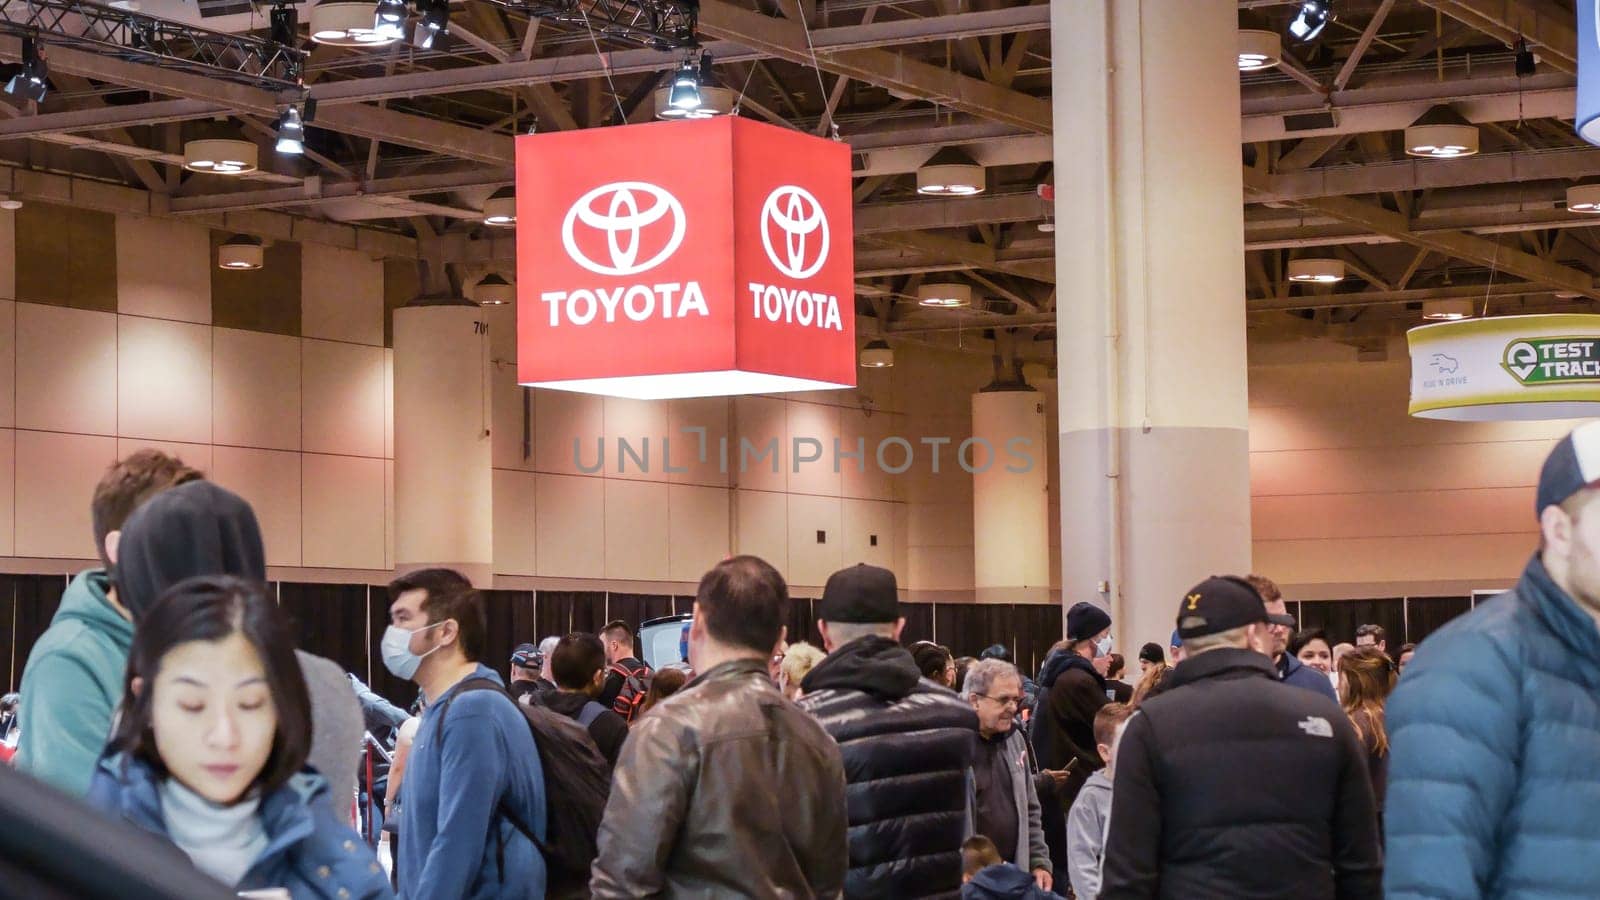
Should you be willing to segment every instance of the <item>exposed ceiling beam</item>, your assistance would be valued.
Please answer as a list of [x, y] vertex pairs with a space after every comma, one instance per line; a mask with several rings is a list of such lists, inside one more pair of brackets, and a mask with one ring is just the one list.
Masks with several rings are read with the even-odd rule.
[[[1572, 75], [1577, 72], [1578, 45], [1577, 33], [1572, 21], [1572, 13], [1555, 7], [1524, 0], [1421, 0], [1424, 5], [1438, 10], [1496, 39], [1510, 47], [1520, 38], [1525, 38], [1532, 47], [1538, 48], [1544, 61], [1553, 68]], [[1580, 0], [1579, 15], [1585, 14]]]
[[474, 188], [492, 188], [514, 183], [514, 174], [511, 168], [489, 169], [474, 168], [466, 171], [378, 179], [364, 182], [338, 182], [295, 188], [233, 192], [177, 198], [171, 202], [173, 213], [188, 214], [259, 209], [283, 206], [311, 205], [362, 197], [383, 198], [422, 193], [435, 193]]
[[1055, 270], [1053, 261], [1014, 261], [1005, 259], [989, 246], [956, 238], [922, 232], [907, 231], [903, 232], [872, 234], [867, 239], [873, 242], [927, 254], [946, 261], [966, 263], [976, 268], [1005, 273], [1044, 282], [1055, 283]]
[[857, 207], [854, 213], [855, 234], [862, 235], [904, 231], [909, 222], [925, 229], [965, 227], [985, 223], [1043, 220], [1047, 207], [1034, 192], [1025, 193], [987, 194], [952, 202], [948, 199], [869, 204]]
[[1326, 293], [1311, 293], [1280, 298], [1256, 298], [1245, 301], [1249, 312], [1283, 310], [1338, 308], [1415, 303], [1447, 299], [1468, 299], [1481, 300], [1487, 297], [1500, 298], [1552, 294], [1551, 287], [1523, 282], [1503, 282], [1492, 285], [1459, 285], [1420, 289]]
[[1347, 86], [1352, 76], [1374, 40], [1394, 5], [1395, 0], [1383, 0], [1371, 17], [1356, 44], [1352, 49], [1333, 80], [1333, 90], [1342, 90]]
[[1573, 149], [1485, 154], [1439, 164], [1432, 161], [1407, 160], [1356, 165], [1333, 166], [1269, 175], [1259, 182], [1259, 190], [1248, 193], [1248, 202], [1287, 202], [1308, 198], [1474, 186], [1485, 184], [1556, 180], [1572, 180], [1600, 176], [1600, 148], [1586, 147]]

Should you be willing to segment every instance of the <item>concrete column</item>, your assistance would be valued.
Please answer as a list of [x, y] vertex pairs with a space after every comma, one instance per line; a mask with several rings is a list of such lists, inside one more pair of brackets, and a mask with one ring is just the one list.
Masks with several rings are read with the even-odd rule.
[[1025, 384], [996, 384], [972, 396], [973, 445], [962, 457], [973, 469], [974, 570], [978, 602], [1047, 603], [1050, 588], [1047, 455], [1044, 395]]
[[1097, 599], [1110, 607], [1118, 650], [1130, 655], [1145, 641], [1167, 641], [1183, 591], [1212, 573], [1244, 573], [1251, 565], [1239, 88], [1236, 64], [1237, 4], [1232, 0], [1076, 0], [1051, 3], [1054, 113], [1063, 603]]
[[492, 472], [489, 418], [486, 338], [481, 329], [485, 319], [479, 306], [459, 303], [454, 305], [408, 306], [394, 311], [395, 555], [397, 571], [440, 565], [459, 569], [477, 585], [488, 586], [492, 573]]

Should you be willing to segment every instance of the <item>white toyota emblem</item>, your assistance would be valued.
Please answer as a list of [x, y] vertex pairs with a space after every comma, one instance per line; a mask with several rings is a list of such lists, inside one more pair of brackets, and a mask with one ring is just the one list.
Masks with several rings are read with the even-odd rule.
[[[567, 253], [574, 262], [594, 273], [611, 276], [629, 276], [647, 271], [666, 261], [680, 245], [685, 235], [686, 219], [682, 205], [672, 194], [658, 186], [643, 182], [630, 181], [606, 184], [591, 190], [578, 199], [567, 212], [562, 227], [562, 239]], [[609, 264], [592, 259], [576, 244], [574, 228], [579, 221], [588, 227], [605, 233], [610, 259]], [[672, 219], [670, 236], [653, 255], [641, 259], [646, 240], [646, 230], [665, 217]], [[665, 229], [650, 229], [653, 237]], [[641, 200], [650, 204], [641, 210]]]
[[[829, 252], [829, 225], [820, 203], [811, 193], [798, 186], [787, 185], [776, 188], [766, 199], [762, 209], [760, 227], [764, 248], [769, 259], [780, 272], [792, 279], [805, 279], [817, 273], [825, 263]], [[773, 240], [774, 225], [784, 233], [784, 246], [782, 255], [775, 250]]]

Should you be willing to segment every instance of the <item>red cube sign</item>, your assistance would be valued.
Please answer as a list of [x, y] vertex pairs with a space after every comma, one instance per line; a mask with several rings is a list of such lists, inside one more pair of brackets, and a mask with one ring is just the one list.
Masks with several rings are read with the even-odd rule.
[[644, 399], [855, 387], [853, 227], [849, 148], [844, 144], [730, 116], [719, 118], [519, 136], [516, 145], [519, 382], [524, 385]]

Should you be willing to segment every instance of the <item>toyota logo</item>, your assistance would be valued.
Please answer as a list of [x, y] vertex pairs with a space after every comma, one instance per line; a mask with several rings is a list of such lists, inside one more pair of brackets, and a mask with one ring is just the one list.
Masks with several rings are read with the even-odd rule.
[[[635, 275], [656, 267], [669, 258], [682, 243], [687, 228], [684, 210], [677, 198], [659, 186], [642, 182], [630, 181], [611, 183], [595, 188], [578, 199], [567, 212], [562, 227], [562, 240], [570, 258], [585, 269], [600, 275], [617, 276]], [[578, 246], [574, 226], [580, 222], [590, 230], [604, 233], [610, 264], [596, 260]], [[665, 218], [670, 218], [671, 234], [653, 255], [641, 259], [648, 237], [658, 239], [664, 228], [650, 228]]]
[[[816, 274], [826, 262], [829, 250], [829, 227], [820, 202], [809, 192], [799, 186], [785, 185], [777, 188], [767, 197], [762, 208], [760, 227], [764, 248], [769, 259], [780, 272], [792, 279], [804, 279]], [[783, 238], [782, 254], [774, 249], [774, 230], [781, 231]]]

